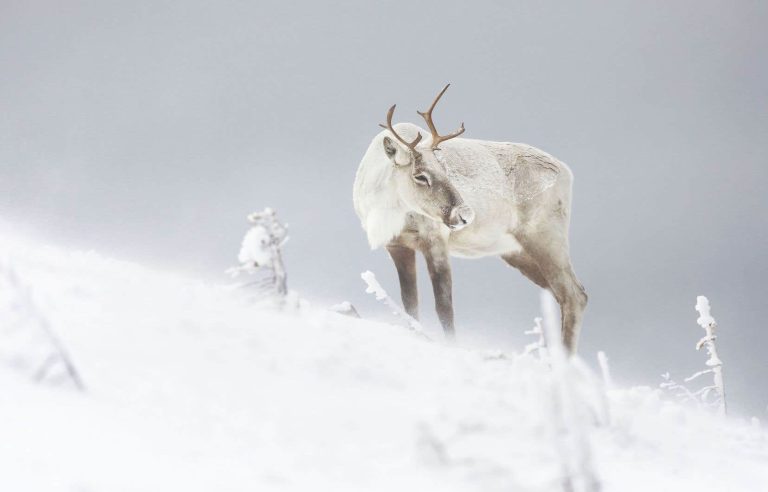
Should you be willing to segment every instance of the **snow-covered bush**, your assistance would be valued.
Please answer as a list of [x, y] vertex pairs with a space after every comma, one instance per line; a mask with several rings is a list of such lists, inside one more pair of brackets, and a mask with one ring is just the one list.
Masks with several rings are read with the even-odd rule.
[[282, 248], [288, 240], [287, 227], [277, 220], [275, 210], [266, 207], [263, 211], [250, 214], [247, 219], [252, 225], [243, 239], [238, 256], [239, 266], [231, 268], [227, 271], [234, 277], [248, 275], [248, 281], [241, 285], [248, 287], [252, 287], [264, 294], [275, 294], [280, 297], [285, 297], [287, 293], [287, 275], [282, 258]]

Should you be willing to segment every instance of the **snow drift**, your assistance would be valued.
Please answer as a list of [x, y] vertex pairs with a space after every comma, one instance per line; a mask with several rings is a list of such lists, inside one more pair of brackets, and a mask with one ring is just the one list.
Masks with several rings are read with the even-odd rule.
[[[0, 491], [157, 491], [350, 490], [539, 491], [562, 490], [562, 460], [551, 412], [551, 369], [532, 355], [486, 353], [431, 342], [406, 329], [309, 308], [284, 313], [257, 309], [234, 289], [209, 285], [84, 252], [69, 252], [5, 235], [0, 241], [0, 276], [12, 271], [36, 305], [33, 321], [13, 301], [17, 294], [6, 281], [0, 291]], [[765, 433], [754, 426], [666, 401], [656, 389], [639, 387], [604, 391], [608, 416], [584, 422], [593, 468], [603, 490], [624, 492], [652, 490], [763, 491], [768, 483], [768, 443]], [[77, 367], [86, 389], [81, 392], [65, 382], [35, 381], [30, 372], [44, 351], [34, 348], [36, 337], [24, 335], [42, 318], [59, 338]]]

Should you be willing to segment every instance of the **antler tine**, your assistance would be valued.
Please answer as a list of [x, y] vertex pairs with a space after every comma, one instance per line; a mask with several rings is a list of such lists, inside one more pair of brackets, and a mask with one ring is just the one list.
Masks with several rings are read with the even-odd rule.
[[450, 86], [450, 84], [447, 84], [436, 97], [427, 111], [423, 112], [417, 111], [418, 114], [423, 117], [432, 135], [432, 141], [431, 148], [434, 150], [438, 149], [438, 145], [444, 141], [457, 137], [466, 131], [465, 130], [463, 121], [460, 128], [454, 132], [444, 136], [440, 136], [433, 122], [432, 113], [440, 99]]
[[415, 150], [416, 145], [422, 140], [422, 136], [420, 132], [418, 132], [416, 137], [412, 142], [408, 142], [399, 135], [394, 129], [392, 124], [392, 120], [396, 105], [392, 105], [389, 109], [387, 115], [387, 121], [386, 125], [382, 124], [378, 125], [383, 128], [387, 129], [402, 143], [412, 150], [416, 151]]
[[447, 90], [450, 86], [450, 83], [446, 85], [436, 97], [429, 108], [426, 112], [417, 111], [418, 114], [426, 118], [427, 115], [431, 116], [431, 114], [436, 105]]

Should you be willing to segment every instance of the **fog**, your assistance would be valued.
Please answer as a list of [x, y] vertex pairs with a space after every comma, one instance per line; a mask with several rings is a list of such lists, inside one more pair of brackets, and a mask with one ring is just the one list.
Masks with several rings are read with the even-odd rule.
[[[696, 325], [695, 295], [707, 295], [720, 328], [718, 341], [731, 408], [737, 413], [764, 417], [768, 396], [766, 289], [768, 136], [768, 6], [763, 2], [490, 2], [305, 2], [261, 1], [72, 2], [0, 1], [0, 211], [4, 220], [49, 241], [143, 263], [216, 282], [227, 282], [223, 270], [234, 264], [247, 213], [271, 205], [291, 227], [286, 256], [290, 287], [319, 306], [349, 299], [364, 316], [386, 318], [387, 312], [366, 295], [359, 273], [371, 268], [394, 296], [398, 294], [395, 270], [384, 251], [371, 251], [352, 207], [351, 190], [357, 165], [391, 103], [398, 103], [397, 119], [419, 122], [415, 110], [425, 108], [445, 82], [453, 84], [434, 114], [439, 128], [452, 129], [464, 120], [467, 137], [529, 143], [566, 161], [575, 174], [571, 245], [574, 266], [590, 297], [579, 351], [592, 365], [597, 349], [608, 352], [616, 379], [655, 386], [667, 370], [680, 379], [701, 368], [707, 356], [693, 349], [703, 330]], [[508, 350], [529, 342], [523, 334], [538, 311], [537, 288], [495, 257], [478, 260], [454, 259], [454, 295], [458, 335], [465, 343]], [[419, 269], [423, 319], [438, 334], [423, 263]]]

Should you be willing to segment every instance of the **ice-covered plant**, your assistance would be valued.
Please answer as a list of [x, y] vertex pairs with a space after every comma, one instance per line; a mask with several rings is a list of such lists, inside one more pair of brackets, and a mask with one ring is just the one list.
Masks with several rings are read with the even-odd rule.
[[598, 351], [597, 356], [598, 361], [601, 371], [602, 378], [604, 387], [606, 391], [611, 390], [613, 386], [613, 383], [610, 371], [609, 363], [608, 358], [604, 351]]
[[[696, 345], [696, 350], [706, 347], [709, 357], [706, 363], [707, 369], [699, 371], [685, 380], [687, 382], [691, 381], [700, 376], [711, 373], [713, 376], [713, 384], [700, 389], [695, 394], [700, 397], [704, 404], [710, 404], [718, 408], [719, 413], [726, 414], [727, 410], [722, 370], [722, 362], [718, 355], [715, 342], [716, 338], [715, 331], [717, 324], [715, 320], [710, 313], [710, 305], [708, 299], [704, 296], [698, 296], [695, 308], [699, 314], [697, 322], [705, 331], [705, 336], [700, 339]], [[709, 397], [714, 394], [714, 398]]]
[[22, 281], [12, 266], [0, 264], [0, 310], [3, 314], [4, 323], [2, 327], [3, 340], [1, 344], [0, 359], [29, 374], [34, 381], [59, 382], [69, 381], [78, 389], [82, 391], [85, 387], [78, 371], [63, 343], [54, 330], [48, 318], [35, 300], [32, 289]]
[[423, 329], [420, 323], [414, 318], [405, 312], [387, 293], [377, 280], [375, 274], [370, 271], [366, 271], [361, 274], [361, 277], [367, 286], [366, 293], [373, 294], [377, 300], [383, 303], [394, 315], [400, 319], [402, 323], [410, 329], [419, 333], [423, 334]]
[[[727, 410], [722, 371], [722, 362], [717, 353], [715, 342], [716, 338], [715, 329], [717, 325], [715, 319], [711, 316], [709, 301], [705, 296], [698, 296], [695, 308], [699, 313], [697, 322], [705, 331], [705, 335], [696, 343], [696, 351], [706, 347], [709, 357], [706, 363], [707, 369], [696, 372], [681, 383], [674, 381], [668, 372], [662, 375], [663, 381], [659, 386], [671, 392], [682, 401], [691, 401], [699, 405], [717, 408], [719, 413], [726, 414]], [[713, 374], [713, 383], [695, 391], [690, 390], [684, 383], [688, 383], [705, 374]]]
[[356, 318], [360, 318], [359, 314], [355, 307], [348, 301], [344, 301], [334, 305], [329, 308], [330, 311]]
[[569, 357], [562, 342], [560, 324], [558, 320], [556, 303], [550, 292], [542, 289], [541, 300], [543, 319], [542, 329], [546, 342], [552, 374], [552, 412], [555, 425], [554, 432], [555, 443], [562, 463], [561, 483], [563, 490], [578, 492], [597, 492], [602, 488], [594, 470], [586, 415], [589, 409], [589, 405], [578, 391], [578, 385], [592, 384], [584, 378], [586, 368], [574, 362], [578, 356]]
[[696, 395], [692, 392], [683, 384], [677, 383], [671, 376], [669, 372], [667, 372], [661, 375], [663, 380], [659, 387], [670, 392], [671, 392], [674, 397], [683, 402], [692, 402], [699, 406], [700, 402]]
[[524, 351], [524, 356], [535, 352], [539, 359], [543, 360], [547, 360], [547, 347], [545, 335], [541, 324], [542, 318], [537, 316], [534, 320], [534, 325], [531, 329], [524, 332], [527, 335], [538, 336], [537, 340], [526, 345]]
[[[287, 293], [287, 275], [282, 257], [282, 249], [288, 239], [287, 232], [287, 227], [277, 220], [275, 210], [266, 207], [263, 211], [250, 214], [247, 221], [252, 224], [243, 239], [238, 256], [240, 265], [229, 269], [228, 273], [235, 277], [244, 274], [250, 276], [250, 281], [243, 285], [249, 286], [284, 297]], [[267, 271], [268, 276], [260, 278], [257, 276]]]

